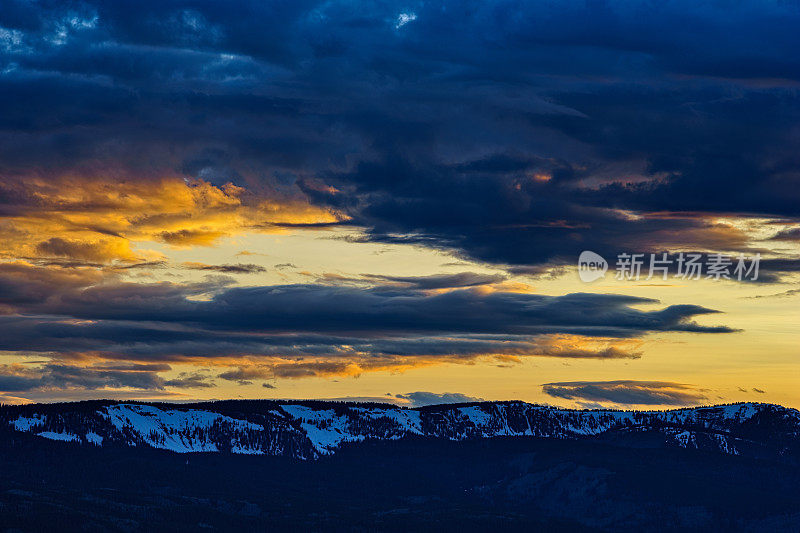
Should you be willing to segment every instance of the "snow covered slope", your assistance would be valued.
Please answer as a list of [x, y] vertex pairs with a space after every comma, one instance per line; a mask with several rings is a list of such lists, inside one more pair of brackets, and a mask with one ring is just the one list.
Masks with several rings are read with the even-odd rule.
[[796, 410], [768, 404], [751, 403], [661, 411], [568, 410], [517, 402], [492, 402], [407, 409], [389, 405], [312, 402], [242, 401], [213, 402], [190, 405], [102, 402], [2, 406], [0, 410], [0, 437], [7, 438], [21, 431], [49, 439], [75, 442], [90, 446], [143, 446], [179, 452], [216, 452], [289, 456], [300, 459], [312, 459], [331, 454], [343, 446], [369, 440], [392, 440], [408, 438], [459, 440], [507, 436], [567, 439], [604, 439], [625, 445], [646, 442], [667, 446], [702, 449], [731, 454], [787, 457], [796, 456], [800, 448], [800, 413]]

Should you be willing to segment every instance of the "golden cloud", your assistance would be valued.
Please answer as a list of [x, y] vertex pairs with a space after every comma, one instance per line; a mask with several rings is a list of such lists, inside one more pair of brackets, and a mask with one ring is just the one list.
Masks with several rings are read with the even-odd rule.
[[242, 381], [276, 379], [298, 379], [314, 377], [357, 377], [365, 373], [376, 372], [401, 373], [418, 368], [449, 364], [472, 365], [484, 360], [504, 365], [521, 364], [525, 357], [591, 358], [614, 359], [635, 359], [641, 357], [642, 341], [634, 339], [618, 339], [587, 337], [576, 335], [547, 335], [528, 343], [526, 347], [515, 346], [506, 348], [499, 346], [496, 350], [485, 353], [438, 355], [423, 354], [408, 356], [360, 356], [356, 353], [344, 357], [326, 356], [297, 359], [276, 357], [256, 357], [201, 359], [183, 359], [179, 362], [206, 367], [210, 366], [229, 367], [217, 377], [231, 381]]
[[4, 244], [0, 252], [0, 258], [57, 258], [101, 263], [138, 261], [157, 258], [157, 254], [138, 249], [140, 243], [159, 242], [175, 247], [212, 246], [222, 238], [248, 231], [286, 231], [285, 226], [337, 222], [342, 218], [329, 210], [312, 206], [302, 197], [257, 198], [243, 188], [230, 184], [219, 186], [201, 180], [187, 181], [179, 178], [119, 183], [94, 179], [63, 178], [55, 181], [31, 180], [4, 183], [2, 193], [15, 201], [0, 208], [0, 237]]

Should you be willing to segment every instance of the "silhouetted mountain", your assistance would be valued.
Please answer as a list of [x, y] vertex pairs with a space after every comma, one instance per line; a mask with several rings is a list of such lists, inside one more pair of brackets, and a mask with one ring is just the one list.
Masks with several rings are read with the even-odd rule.
[[0, 407], [0, 530], [45, 531], [274, 531], [279, 530], [410, 531], [490, 530], [561, 531], [800, 531], [800, 467], [797, 460], [798, 411], [768, 404], [741, 404], [657, 412], [573, 411], [512, 402], [444, 405], [409, 410], [380, 404], [254, 401], [225, 401], [186, 405], [98, 401], [91, 402]]
[[205, 452], [283, 456], [301, 459], [313, 459], [332, 454], [343, 447], [366, 441], [397, 440], [416, 438], [458, 441], [499, 437], [526, 437], [603, 440], [622, 446], [675, 447], [697, 449], [737, 455], [795, 461], [800, 457], [800, 413], [796, 410], [769, 404], [749, 403], [658, 411], [572, 410], [535, 405], [516, 401], [441, 405], [410, 409], [391, 405], [326, 402], [233, 401], [180, 404], [93, 401], [72, 403], [17, 406], [5, 406], [0, 409], [0, 426], [6, 439], [21, 431], [47, 439], [74, 442], [91, 446], [110, 446], [149, 447], [182, 453]]

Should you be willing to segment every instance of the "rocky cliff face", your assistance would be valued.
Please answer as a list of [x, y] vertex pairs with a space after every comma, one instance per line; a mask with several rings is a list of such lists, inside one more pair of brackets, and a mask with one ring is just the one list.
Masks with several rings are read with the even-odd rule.
[[761, 456], [790, 460], [800, 457], [800, 413], [796, 410], [769, 404], [750, 403], [660, 411], [567, 410], [516, 402], [490, 402], [473, 404], [443, 405], [412, 409], [388, 405], [315, 402], [230, 401], [182, 405], [101, 401], [46, 405], [6, 406], [0, 408], [0, 428], [3, 438], [12, 438], [16, 432], [30, 433], [48, 439], [74, 442], [89, 446], [151, 447], [180, 453], [207, 452], [284, 456], [300, 459], [314, 459], [334, 453], [343, 446], [370, 440], [421, 438], [457, 441], [498, 437], [533, 437], [557, 439], [603, 439], [630, 446], [661, 446], [700, 449], [738, 455]]

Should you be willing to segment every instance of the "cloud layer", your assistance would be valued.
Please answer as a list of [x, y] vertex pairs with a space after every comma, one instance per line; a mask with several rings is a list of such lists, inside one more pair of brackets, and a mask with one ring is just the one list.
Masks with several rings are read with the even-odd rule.
[[[198, 388], [268, 379], [342, 375], [492, 357], [506, 363], [525, 357], [638, 359], [642, 338], [654, 333], [722, 334], [733, 330], [696, 321], [716, 311], [691, 303], [659, 307], [654, 300], [610, 294], [539, 295], [513, 287], [512, 274], [558, 274], [588, 248], [610, 259], [620, 252], [763, 252], [763, 282], [800, 272], [796, 243], [800, 224], [800, 159], [797, 148], [800, 117], [800, 8], [793, 2], [749, 0], [719, 3], [626, 1], [534, 3], [502, 0], [454, 2], [256, 1], [160, 1], [76, 0], [72, 2], [5, 0], [0, 7], [0, 309], [0, 352], [35, 355], [47, 362], [0, 369], [0, 390]], [[230, 260], [180, 261], [195, 282], [152, 281], [152, 272], [168, 263], [165, 253], [208, 247], [246, 233], [315, 230], [347, 227], [349, 242], [409, 243], [500, 266], [507, 274], [452, 273], [431, 275], [345, 274], [310, 275], [305, 284], [237, 287], [235, 275], [254, 281], [264, 265]], [[595, 401], [690, 402], [692, 391], [661, 382], [547, 384], [550, 396]], [[163, 377], [182, 361], [215, 370]]]
[[[11, 351], [104, 352], [148, 359], [192, 353], [200, 356], [218, 353], [282, 355], [404, 355], [554, 354], [539, 340], [546, 336], [562, 335], [625, 339], [657, 331], [725, 333], [733, 330], [723, 326], [704, 326], [692, 321], [693, 317], [716, 312], [696, 305], [674, 305], [651, 311], [638, 310], [631, 306], [656, 303], [650, 299], [631, 296], [575, 293], [558, 297], [463, 288], [442, 292], [320, 285], [230, 287], [227, 277], [194, 284], [156, 283], [125, 283], [112, 277], [102, 278], [92, 269], [74, 273], [16, 263], [0, 265], [0, 304], [7, 312], [0, 319], [9, 333], [0, 340], [0, 349]], [[564, 349], [557, 354], [563, 357], [626, 357], [612, 350], [597, 352]]]
[[[298, 285], [235, 287], [229, 278], [209, 278], [201, 283], [133, 283], [121, 281], [118, 276], [91, 268], [40, 267], [24, 263], [0, 263], [0, 327], [5, 333], [0, 341], [0, 351], [51, 357], [51, 363], [30, 368], [11, 365], [2, 370], [8, 390], [83, 386], [90, 389], [104, 386], [148, 388], [212, 386], [208, 375], [185, 375], [166, 381], [157, 375], [170, 367], [108, 368], [112, 361], [151, 365], [175, 363], [235, 367], [217, 374], [218, 379], [247, 385], [254, 380], [359, 374], [379, 370], [397, 370], [445, 362], [468, 362], [480, 357], [491, 357], [507, 363], [531, 356], [570, 358], [628, 359], [639, 357], [638, 339], [655, 332], [730, 333], [730, 327], [699, 325], [693, 318], [716, 312], [696, 305], [673, 305], [653, 310], [639, 310], [635, 306], [658, 303], [650, 299], [609, 294], [572, 294], [552, 296], [457, 287], [473, 276], [456, 276], [455, 281], [403, 279], [399, 286], [395, 278], [373, 288], [314, 284]], [[428, 288], [457, 285], [445, 292]]]
[[670, 406], [695, 405], [705, 402], [707, 398], [703, 391], [691, 385], [673, 382], [624, 380], [622, 381], [598, 381], [594, 382], [586, 381], [547, 383], [542, 386], [543, 392], [551, 397], [576, 401], [580, 404], [605, 403], [624, 405], [666, 405]]
[[[90, 0], [59, 4], [9, 0], [0, 11], [0, 177], [0, 213], [23, 215], [16, 231], [28, 231], [32, 213], [47, 213], [54, 197], [67, 209], [64, 190], [80, 190], [93, 207], [102, 188], [85, 180], [124, 182], [146, 201], [148, 186], [158, 199], [197, 195], [163, 179], [201, 180], [204, 202], [200, 218], [183, 216], [153, 199], [142, 220], [113, 221], [101, 216], [95, 228], [62, 213], [60, 224], [76, 224], [84, 233], [28, 242], [29, 252], [91, 260], [132, 257], [111, 235], [144, 236], [178, 246], [208, 244], [236, 229], [238, 216], [253, 217], [252, 226], [325, 224], [347, 219], [364, 229], [366, 240], [419, 243], [502, 264], [570, 263], [586, 245], [601, 253], [671, 249], [746, 250], [752, 239], [724, 218], [733, 214], [798, 219], [797, 98], [800, 9], [791, 2], [748, 1], [722, 4], [624, 2], [540, 4], [508, 1], [419, 3], [299, 2], [291, 4], [242, 0], [226, 5], [204, 2], [125, 2]], [[214, 218], [220, 200], [235, 217]]]

